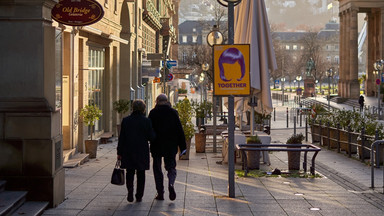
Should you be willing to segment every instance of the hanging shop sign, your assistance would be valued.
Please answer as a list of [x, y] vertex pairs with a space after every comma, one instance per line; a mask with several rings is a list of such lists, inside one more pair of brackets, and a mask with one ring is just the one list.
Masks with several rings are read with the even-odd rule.
[[82, 26], [89, 25], [95, 23], [101, 19], [104, 14], [103, 7], [95, 0], [61, 0], [51, 9], [51, 17], [56, 21], [63, 24], [73, 26]]

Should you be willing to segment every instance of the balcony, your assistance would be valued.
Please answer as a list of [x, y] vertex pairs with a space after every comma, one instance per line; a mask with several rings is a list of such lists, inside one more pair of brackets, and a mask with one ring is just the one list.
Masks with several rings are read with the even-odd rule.
[[143, 19], [149, 26], [157, 31], [161, 29], [162, 27], [162, 26], [160, 22], [160, 14], [157, 10], [154, 4], [151, 0], [146, 0], [148, 1], [144, 1], [144, 8], [143, 15]]

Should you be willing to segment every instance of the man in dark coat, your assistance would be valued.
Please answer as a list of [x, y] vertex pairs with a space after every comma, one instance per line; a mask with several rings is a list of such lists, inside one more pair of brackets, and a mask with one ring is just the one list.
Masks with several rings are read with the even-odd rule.
[[167, 170], [168, 184], [169, 196], [170, 200], [176, 200], [176, 195], [174, 185], [177, 173], [176, 170], [176, 155], [179, 147], [181, 153], [186, 149], [186, 143], [184, 133], [177, 111], [171, 107], [165, 94], [161, 94], [157, 97], [155, 108], [150, 111], [149, 118], [151, 121], [156, 134], [155, 140], [151, 142], [150, 148], [153, 160], [153, 170], [155, 179], [157, 194], [155, 198], [158, 200], [164, 200], [163, 172], [162, 171], [162, 158], [164, 158], [165, 169]]
[[137, 176], [137, 188], [135, 196], [137, 202], [141, 202], [144, 193], [145, 181], [145, 170], [149, 170], [150, 163], [149, 152], [149, 141], [154, 140], [155, 136], [151, 121], [144, 115], [146, 105], [143, 100], [135, 100], [132, 105], [133, 113], [129, 116], [124, 118], [121, 125], [121, 129], [117, 149], [118, 160], [121, 160], [121, 168], [126, 168], [126, 184], [128, 192], [127, 200], [133, 203], [133, 186], [135, 171]]

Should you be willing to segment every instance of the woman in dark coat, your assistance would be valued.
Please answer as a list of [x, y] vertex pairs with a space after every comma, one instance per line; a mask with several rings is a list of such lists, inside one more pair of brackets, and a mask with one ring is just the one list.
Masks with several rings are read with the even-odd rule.
[[137, 202], [140, 202], [144, 193], [145, 181], [145, 170], [149, 170], [150, 163], [149, 152], [149, 141], [154, 140], [155, 136], [151, 121], [144, 115], [146, 105], [143, 100], [135, 100], [132, 105], [133, 113], [129, 116], [124, 118], [122, 122], [121, 127], [117, 150], [118, 159], [121, 160], [121, 168], [126, 168], [126, 184], [128, 192], [127, 200], [133, 203], [133, 186], [135, 171], [137, 176], [137, 190], [135, 196]]

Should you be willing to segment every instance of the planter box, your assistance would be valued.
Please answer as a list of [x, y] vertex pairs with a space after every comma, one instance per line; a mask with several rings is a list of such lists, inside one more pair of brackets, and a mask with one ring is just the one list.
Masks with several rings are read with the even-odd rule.
[[206, 134], [200, 133], [195, 133], [195, 141], [196, 153], [205, 153], [206, 139]]
[[[260, 151], [246, 151], [247, 157], [247, 165], [249, 169], [260, 169]], [[260, 144], [258, 143], [246, 142], [248, 143], [246, 144]]]
[[315, 143], [320, 142], [320, 136], [315, 134], [319, 134], [320, 132], [320, 126], [318, 125], [311, 125], [311, 131], [312, 143]]
[[[341, 130], [340, 133], [340, 141], [341, 141], [340, 145], [340, 149], [348, 154], [349, 153], [348, 148], [348, 143], [347, 145], [348, 139], [348, 132], [343, 130]], [[358, 135], [356, 134], [351, 133], [351, 143], [357, 143], [357, 139]], [[351, 148], [351, 154], [356, 154], [357, 152], [357, 147], [352, 145]]]
[[[330, 148], [332, 149], [336, 149], [337, 147], [337, 142], [338, 130], [334, 128], [330, 128], [329, 134], [330, 140]], [[329, 141], [328, 134], [328, 128], [326, 127], [325, 126], [322, 130], [322, 146], [328, 147], [328, 139]]]
[[87, 154], [89, 154], [89, 158], [96, 158], [97, 154], [98, 140], [85, 140], [85, 149]]

